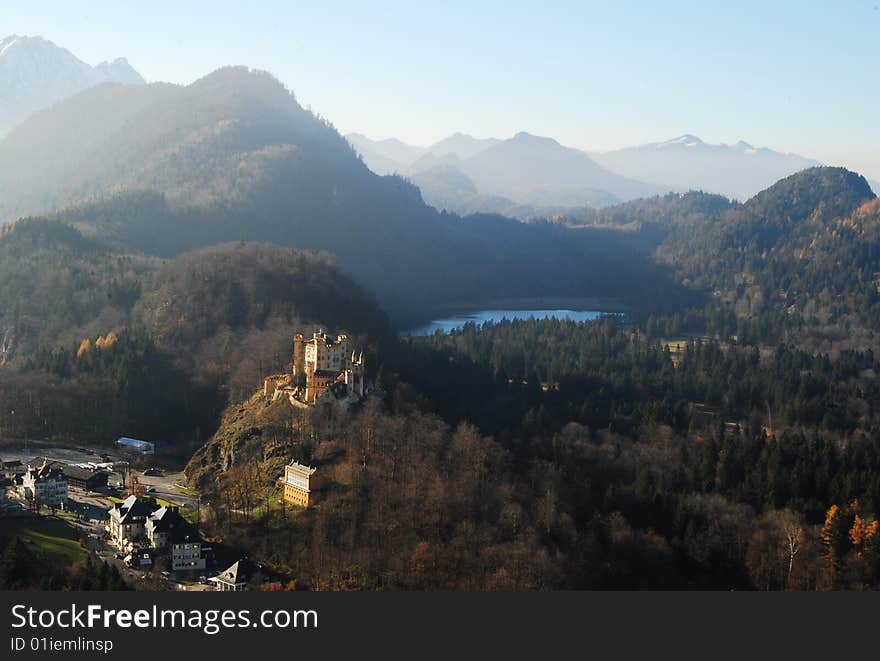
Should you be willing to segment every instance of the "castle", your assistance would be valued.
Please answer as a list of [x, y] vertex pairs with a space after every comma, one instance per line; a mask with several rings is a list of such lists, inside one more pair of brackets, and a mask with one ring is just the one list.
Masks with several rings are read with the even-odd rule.
[[292, 404], [302, 403], [311, 405], [330, 394], [335, 396], [364, 397], [365, 391], [363, 351], [359, 354], [351, 350], [348, 335], [340, 334], [334, 338], [320, 330], [307, 341], [301, 333], [295, 333], [294, 338], [292, 372], [264, 377], [264, 393], [276, 399], [282, 396], [288, 396]]

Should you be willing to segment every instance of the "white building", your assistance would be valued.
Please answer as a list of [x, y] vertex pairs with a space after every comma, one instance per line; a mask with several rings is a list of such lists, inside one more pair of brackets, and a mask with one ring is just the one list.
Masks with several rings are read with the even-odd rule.
[[21, 484], [19, 488], [21, 495], [28, 500], [35, 501], [41, 505], [53, 507], [59, 507], [64, 505], [68, 498], [68, 482], [62, 470], [45, 461], [41, 466], [29, 468], [21, 478]]

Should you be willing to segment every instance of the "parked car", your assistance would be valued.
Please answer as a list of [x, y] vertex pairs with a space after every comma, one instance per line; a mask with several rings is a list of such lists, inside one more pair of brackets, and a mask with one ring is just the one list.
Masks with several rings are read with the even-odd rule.
[[154, 493], [156, 492], [156, 488], [154, 487], [150, 487], [147, 489], [147, 493]]

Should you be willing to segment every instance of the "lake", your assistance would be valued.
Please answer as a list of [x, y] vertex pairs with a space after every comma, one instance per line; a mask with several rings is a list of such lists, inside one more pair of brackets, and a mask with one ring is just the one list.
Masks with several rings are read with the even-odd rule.
[[483, 310], [471, 313], [465, 313], [441, 319], [436, 319], [425, 325], [408, 331], [407, 334], [414, 336], [425, 336], [434, 334], [438, 330], [447, 333], [453, 330], [460, 329], [469, 322], [475, 322], [478, 326], [488, 322], [496, 323], [504, 319], [513, 320], [535, 318], [541, 319], [546, 318], [567, 319], [579, 322], [594, 320], [609, 313], [601, 311], [591, 310], [584, 311], [565, 309], [535, 309], [517, 310], [504, 309], [500, 310]]

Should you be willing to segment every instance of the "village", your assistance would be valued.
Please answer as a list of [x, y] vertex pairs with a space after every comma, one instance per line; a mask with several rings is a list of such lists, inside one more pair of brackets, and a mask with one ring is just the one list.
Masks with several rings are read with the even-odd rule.
[[[71, 539], [78, 539], [88, 552], [113, 565], [134, 585], [147, 582], [155, 589], [238, 591], [258, 588], [279, 578], [259, 563], [237, 555], [216, 541], [205, 540], [200, 533], [201, 503], [198, 494], [185, 486], [185, 474], [158, 468], [153, 460], [160, 451], [163, 443], [123, 437], [116, 440], [112, 455], [104, 447], [76, 448], [39, 444], [40, 455], [30, 456], [29, 446], [4, 450], [0, 467], [0, 508], [3, 518], [37, 530], [58, 521], [70, 527]], [[348, 335], [342, 334], [333, 337], [319, 330], [307, 342], [301, 333], [294, 334], [293, 357], [289, 372], [264, 377], [263, 394], [274, 402], [286, 398], [293, 407], [310, 407], [325, 401], [345, 406], [361, 399], [369, 392], [364, 379], [364, 356], [351, 350]], [[273, 490], [279, 500], [294, 509], [313, 506], [322, 481], [317, 468], [291, 460], [274, 482]]]

